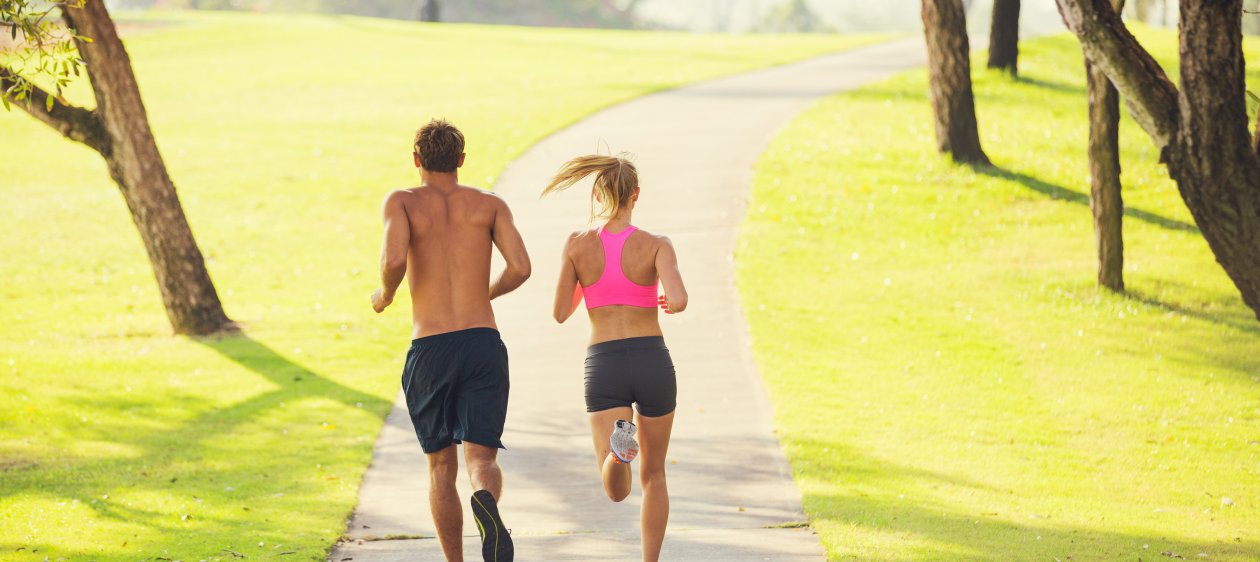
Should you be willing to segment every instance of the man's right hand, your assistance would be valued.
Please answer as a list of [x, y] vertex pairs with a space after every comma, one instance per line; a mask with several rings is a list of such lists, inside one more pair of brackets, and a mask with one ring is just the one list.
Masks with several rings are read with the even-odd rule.
[[372, 306], [375, 312], [380, 313], [392, 303], [393, 295], [385, 296], [383, 288], [378, 288], [371, 296]]

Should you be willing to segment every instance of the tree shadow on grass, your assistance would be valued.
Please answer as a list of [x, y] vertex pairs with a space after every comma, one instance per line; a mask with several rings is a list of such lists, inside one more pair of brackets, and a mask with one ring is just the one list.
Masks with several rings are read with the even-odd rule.
[[1025, 76], [1020, 76], [1015, 78], [1016, 82], [1061, 93], [1080, 95], [1085, 93], [1085, 88], [1080, 86], [1072, 85]]
[[1216, 314], [1182, 304], [1167, 301], [1148, 293], [1127, 288], [1124, 295], [1139, 302], [1166, 311], [1213, 323], [1221, 327], [1230, 328], [1253, 335], [1260, 336], [1260, 325], [1255, 317], [1249, 317], [1244, 315], [1222, 314]]
[[[1180, 536], [1176, 530], [1140, 534], [1104, 528], [1102, 524], [1091, 526], [1055, 522], [1054, 515], [1033, 517], [1029, 515], [996, 512], [968, 513], [942, 502], [928, 502], [895, 495], [877, 497], [858, 494], [828, 494], [808, 498], [831, 507], [825, 517], [840, 526], [871, 529], [883, 534], [916, 539], [910, 543], [922, 541], [921, 550], [906, 547], [899, 556], [885, 552], [856, 559], [888, 561], [896, 560], [957, 559], [1003, 562], [1018, 560], [1125, 560], [1200, 559], [1201, 552], [1210, 560], [1255, 560], [1260, 553], [1260, 543], [1240, 537], [1229, 541], [1196, 540]], [[1043, 522], [1039, 523], [1022, 523], [1019, 519]]]
[[[798, 467], [798, 478], [825, 479], [832, 492], [804, 492], [806, 511], [815, 527], [841, 529], [838, 535], [830, 535], [833, 549], [839, 548], [842, 560], [914, 561], [928, 559], [1012, 561], [1017, 560], [1152, 560], [1165, 558], [1196, 559], [1201, 552], [1209, 554], [1209, 559], [1252, 560], [1260, 553], [1260, 543], [1242, 536], [1221, 540], [1204, 540], [1183, 536], [1176, 527], [1158, 528], [1140, 521], [1111, 523], [1093, 513], [1038, 512], [1036, 507], [1024, 506], [1009, 487], [1026, 485], [1019, 479], [976, 484], [973, 480], [920, 467], [888, 462], [859, 452], [839, 439], [795, 441], [801, 450], [832, 451], [829, 456], [812, 458]], [[988, 498], [970, 502], [970, 510], [948, 499], [957, 496]], [[1059, 517], [1081, 520], [1081, 516], [1100, 521], [1096, 524], [1058, 522]], [[867, 546], [851, 537], [879, 535], [878, 542]], [[895, 537], [900, 548], [888, 548], [887, 537]]]
[[[253, 541], [293, 543], [292, 524], [260, 525], [260, 520], [308, 520], [314, 526], [321, 516], [299, 509], [341, 483], [341, 474], [323, 472], [332, 467], [351, 467], [362, 457], [362, 435], [331, 431], [317, 439], [311, 431], [320, 429], [321, 416], [385, 416], [390, 402], [325, 377], [281, 355], [263, 343], [242, 334], [218, 339], [193, 340], [271, 382], [275, 387], [227, 405], [176, 390], [159, 401], [142, 401], [123, 393], [68, 397], [86, 410], [113, 414], [71, 429], [74, 441], [111, 444], [110, 452], [102, 456], [81, 456], [70, 450], [58, 461], [5, 472], [0, 497], [50, 497], [92, 510], [96, 517], [148, 529], [150, 536], [131, 541], [137, 547], [179, 548], [189, 535], [246, 537]], [[324, 409], [306, 418], [309, 400], [330, 400], [352, 408], [331, 413]], [[142, 505], [133, 505], [128, 498], [137, 493], [147, 497], [170, 497], [160, 508], [146, 500]], [[178, 412], [196, 412], [186, 418]]]
[[198, 343], [210, 348], [231, 360], [269, 380], [281, 388], [232, 407], [250, 410], [249, 401], [266, 401], [268, 395], [283, 394], [290, 400], [308, 397], [320, 397], [335, 400], [349, 406], [367, 408], [383, 419], [390, 402], [370, 394], [347, 387], [335, 381], [323, 377], [305, 367], [295, 363], [247, 335], [243, 334], [229, 337], [200, 339]]
[[[976, 166], [972, 168], [978, 173], [988, 176], [1013, 181], [1027, 188], [1057, 200], [1061, 200], [1088, 207], [1090, 203], [1089, 195], [1054, 184], [1049, 183], [1029, 175], [995, 166]], [[1193, 224], [1159, 215], [1148, 211], [1126, 206], [1124, 212], [1125, 216], [1163, 228], [1174, 231], [1199, 233], [1198, 228]]]

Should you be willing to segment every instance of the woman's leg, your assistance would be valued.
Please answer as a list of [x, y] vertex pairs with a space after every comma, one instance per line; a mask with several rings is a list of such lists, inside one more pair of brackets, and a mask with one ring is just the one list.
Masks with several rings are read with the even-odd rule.
[[619, 463], [610, 452], [610, 439], [616, 420], [632, 420], [633, 410], [629, 407], [616, 407], [591, 413], [590, 418], [594, 449], [605, 492], [611, 501], [620, 502], [630, 494], [632, 477], [629, 464]]
[[665, 470], [665, 465], [675, 412], [671, 413], [657, 417], [636, 416], [637, 420], [640, 451], [637, 459], [641, 464], [639, 468], [643, 497], [641, 516], [641, 527], [643, 558], [644, 562], [656, 562], [659, 558], [669, 517], [669, 501]]

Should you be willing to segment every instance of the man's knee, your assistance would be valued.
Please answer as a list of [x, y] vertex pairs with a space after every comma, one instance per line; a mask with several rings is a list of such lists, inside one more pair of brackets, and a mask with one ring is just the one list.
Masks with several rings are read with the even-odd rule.
[[438, 452], [429, 455], [429, 470], [431, 481], [436, 484], [454, 486], [459, 472], [458, 461], [458, 457], [454, 452], [453, 446]]
[[467, 459], [467, 469], [474, 478], [499, 471], [496, 458], [482, 457], [484, 458], [471, 458]]
[[470, 470], [481, 470], [489, 468], [497, 467], [497, 457], [498, 449], [479, 445], [473, 443], [465, 442], [465, 460]]

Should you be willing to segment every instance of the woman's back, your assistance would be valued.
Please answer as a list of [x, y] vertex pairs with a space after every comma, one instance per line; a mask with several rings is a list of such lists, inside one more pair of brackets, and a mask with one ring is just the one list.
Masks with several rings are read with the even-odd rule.
[[[657, 292], [658, 274], [656, 261], [661, 242], [660, 238], [642, 230], [629, 226], [613, 231], [614, 226], [575, 232], [568, 247], [568, 258], [572, 263], [586, 300], [592, 327], [592, 343], [642, 336], [658, 336], [662, 334], [657, 315]], [[610, 257], [620, 263], [612, 263]]]

